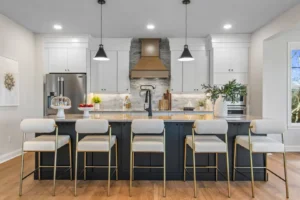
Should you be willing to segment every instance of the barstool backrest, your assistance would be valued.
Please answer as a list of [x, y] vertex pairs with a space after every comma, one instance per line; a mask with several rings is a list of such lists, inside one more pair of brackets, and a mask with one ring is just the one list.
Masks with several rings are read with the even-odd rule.
[[52, 133], [55, 129], [56, 124], [54, 120], [52, 119], [25, 119], [21, 121], [20, 128], [23, 133]]
[[136, 134], [160, 134], [163, 132], [164, 128], [164, 121], [160, 119], [136, 119], [132, 121], [131, 129], [132, 127], [132, 132]]
[[90, 134], [97, 133], [107, 133], [109, 126], [108, 120], [102, 119], [78, 119], [80, 120], [76, 120], [75, 129], [77, 133], [86, 133]]
[[251, 131], [255, 134], [283, 134], [286, 130], [286, 129], [285, 125], [283, 121], [266, 119], [262, 119], [260, 120], [252, 120], [250, 127], [251, 126], [252, 126]]
[[197, 120], [194, 122], [195, 132], [197, 134], [227, 134], [228, 128], [228, 124], [226, 120]]

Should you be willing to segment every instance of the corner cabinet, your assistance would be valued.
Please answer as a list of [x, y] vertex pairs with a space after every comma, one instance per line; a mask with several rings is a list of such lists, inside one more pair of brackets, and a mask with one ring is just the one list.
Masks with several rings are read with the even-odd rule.
[[191, 53], [195, 60], [187, 62], [183, 62], [177, 61], [183, 51], [172, 51], [171, 54], [171, 92], [176, 93], [199, 93], [203, 92], [201, 88], [201, 84], [205, 84], [209, 83], [209, 59], [208, 51], [202, 50], [192, 50]]
[[96, 93], [130, 93], [129, 68], [129, 51], [105, 51], [110, 60], [108, 61], [96, 61], [92, 59], [96, 55], [96, 51], [91, 52], [90, 84], [90, 88], [91, 92]]
[[47, 48], [46, 52], [49, 52], [45, 55], [47, 56], [48, 64], [48, 72], [51, 73], [86, 73], [86, 52], [86, 48], [82, 47], [67, 48], [63, 47], [64, 48], [58, 47], [49, 47], [51, 48]]

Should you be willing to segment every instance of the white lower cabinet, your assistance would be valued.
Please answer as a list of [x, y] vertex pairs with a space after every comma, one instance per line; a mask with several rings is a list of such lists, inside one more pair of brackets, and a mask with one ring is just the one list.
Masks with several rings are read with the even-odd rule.
[[110, 60], [108, 61], [98, 61], [92, 60], [96, 53], [96, 51], [92, 51], [91, 56], [91, 81], [90, 79], [91, 85], [91, 92], [96, 93], [126, 93], [130, 92], [129, 71], [129, 52], [115, 51], [105, 51]]

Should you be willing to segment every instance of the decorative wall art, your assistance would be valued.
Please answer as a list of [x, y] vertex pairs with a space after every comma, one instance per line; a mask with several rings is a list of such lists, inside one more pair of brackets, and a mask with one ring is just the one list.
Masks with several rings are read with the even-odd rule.
[[0, 56], [0, 106], [18, 106], [19, 104], [19, 71], [18, 62], [14, 60]]

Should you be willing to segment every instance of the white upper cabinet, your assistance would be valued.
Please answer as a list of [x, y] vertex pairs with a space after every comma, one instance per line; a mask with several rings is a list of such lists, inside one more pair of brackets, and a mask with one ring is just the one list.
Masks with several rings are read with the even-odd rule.
[[110, 60], [108, 61], [96, 61], [92, 59], [95, 55], [97, 51], [93, 51], [91, 55], [91, 92], [98, 93], [126, 93], [130, 92], [129, 69], [129, 51], [105, 51]]
[[195, 93], [202, 92], [201, 84], [205, 84], [209, 83], [209, 66], [208, 59], [209, 57], [207, 51], [203, 50], [203, 51], [192, 50], [194, 51], [190, 51], [195, 60], [187, 62], [183, 62], [177, 61], [182, 52], [180, 51], [172, 51], [171, 56], [171, 92], [178, 93]]
[[78, 73], [85, 73], [86, 71], [86, 62], [87, 64], [86, 55], [86, 49], [84, 48], [68, 48], [67, 54], [68, 68], [69, 72]]
[[171, 54], [171, 79], [170, 81], [171, 85], [171, 89], [170, 87], [171, 92], [182, 92], [183, 88], [183, 86], [182, 82], [183, 78], [182, 74], [183, 74], [182, 62], [178, 61], [178, 58], [181, 56], [182, 52], [180, 51], [172, 51]]
[[52, 47], [48, 49], [48, 62], [49, 70], [48, 68], [49, 73], [86, 73], [86, 48], [68, 48]]
[[67, 56], [67, 48], [50, 48], [48, 51], [49, 73], [50, 72], [55, 73], [63, 73], [67, 72], [68, 67]]
[[214, 72], [221, 72], [219, 73], [226, 72], [233, 72], [244, 73], [248, 72], [248, 54], [249, 50], [246, 46], [245, 48], [219, 48], [213, 49], [213, 64]]
[[130, 92], [130, 87], [129, 70], [130, 66], [129, 68], [130, 63], [129, 58], [129, 51], [118, 51], [118, 75], [117, 84], [118, 92], [121, 93], [126, 93]]

